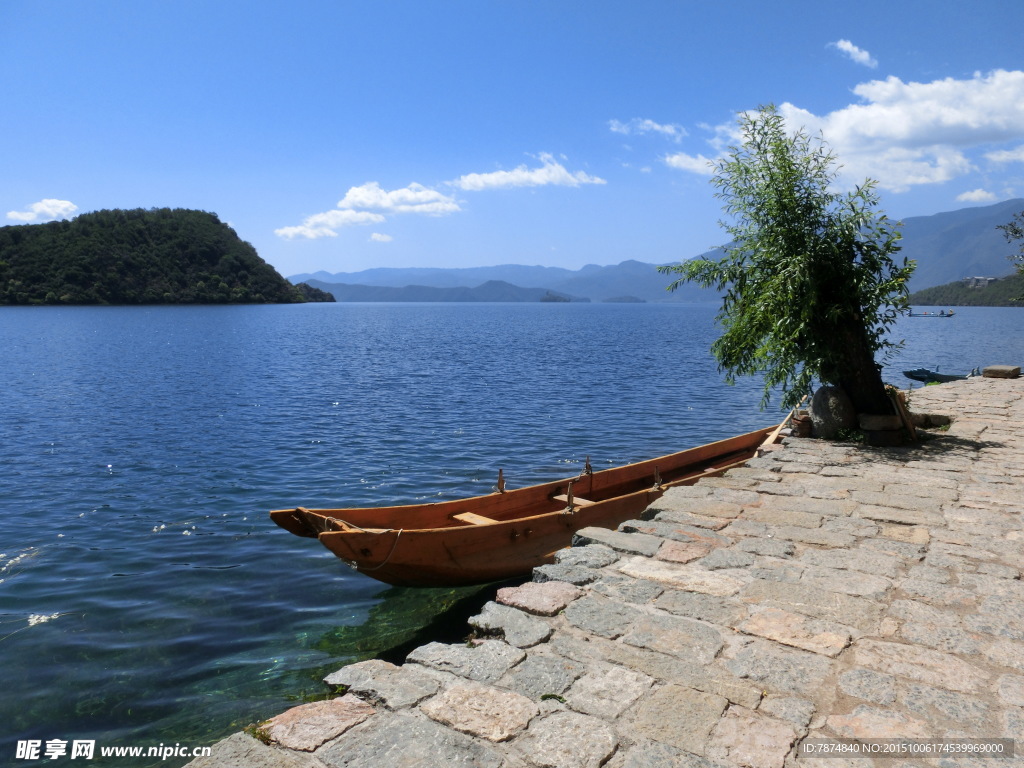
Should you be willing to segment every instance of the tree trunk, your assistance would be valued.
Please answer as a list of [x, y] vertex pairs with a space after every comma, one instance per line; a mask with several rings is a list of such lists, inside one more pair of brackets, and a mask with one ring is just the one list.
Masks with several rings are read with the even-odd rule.
[[874, 357], [866, 340], [855, 330], [851, 329], [844, 333], [840, 343], [844, 344], [845, 353], [842, 369], [837, 372], [838, 384], [845, 390], [858, 414], [890, 415], [895, 412], [881, 376], [881, 369], [875, 362]]

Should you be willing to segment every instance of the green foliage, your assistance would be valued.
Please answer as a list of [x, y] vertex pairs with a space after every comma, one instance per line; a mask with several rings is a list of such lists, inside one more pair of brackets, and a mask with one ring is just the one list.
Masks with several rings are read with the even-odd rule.
[[1009, 276], [995, 281], [984, 287], [974, 288], [968, 287], [959, 281], [918, 291], [909, 296], [909, 303], [918, 306], [944, 307], [959, 306], [1022, 306], [1020, 302], [1024, 297], [1024, 273]]
[[295, 284], [295, 288], [302, 297], [305, 302], [335, 302], [335, 297], [329, 293], [313, 286], [305, 282]]
[[721, 223], [732, 240], [721, 260], [699, 259], [660, 269], [681, 275], [669, 290], [691, 281], [724, 294], [718, 318], [724, 332], [711, 348], [731, 384], [737, 376], [764, 373], [765, 391], [762, 407], [768, 403], [772, 389], [782, 388], [784, 407], [794, 407], [816, 380], [844, 387], [860, 412], [887, 413], [888, 403], [874, 357], [894, 347], [885, 337], [886, 330], [907, 307], [907, 282], [914, 264], [894, 259], [900, 237], [898, 225], [874, 210], [879, 202], [871, 180], [847, 194], [831, 191], [836, 175], [834, 157], [821, 139], [812, 140], [805, 132], [787, 135], [782, 117], [773, 105], [741, 117], [742, 144], [715, 166], [714, 186], [732, 223]]
[[[1018, 212], [1010, 222], [1004, 225], [999, 225], [998, 228], [1002, 230], [1008, 242], [1012, 243], [1017, 240], [1024, 241], [1024, 212]], [[1019, 274], [1024, 276], [1024, 243], [1023, 241], [1017, 254], [1012, 254], [1009, 258], [1014, 264]], [[1024, 290], [1014, 299], [1018, 301], [1024, 301]]]
[[287, 303], [303, 301], [303, 297], [230, 228], [211, 213], [192, 210], [166, 209], [104, 210], [78, 216], [70, 221], [0, 227], [0, 305], [59, 304]]

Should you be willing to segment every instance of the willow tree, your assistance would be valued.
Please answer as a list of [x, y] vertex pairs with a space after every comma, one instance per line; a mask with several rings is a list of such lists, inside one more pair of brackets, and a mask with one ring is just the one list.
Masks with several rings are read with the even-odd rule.
[[850, 192], [835, 191], [838, 163], [824, 141], [801, 131], [789, 134], [777, 109], [771, 105], [739, 117], [742, 142], [715, 164], [713, 182], [730, 222], [720, 223], [732, 239], [720, 260], [702, 258], [659, 269], [681, 275], [669, 288], [691, 281], [724, 294], [718, 319], [724, 331], [711, 348], [730, 384], [740, 375], [763, 373], [765, 386], [762, 408], [777, 387], [783, 391], [783, 407], [794, 407], [816, 381], [836, 385], [846, 391], [858, 413], [889, 414], [893, 411], [875, 357], [896, 346], [887, 339], [887, 330], [908, 306], [907, 284], [914, 263], [896, 262], [900, 226], [877, 211], [878, 197], [871, 179]]

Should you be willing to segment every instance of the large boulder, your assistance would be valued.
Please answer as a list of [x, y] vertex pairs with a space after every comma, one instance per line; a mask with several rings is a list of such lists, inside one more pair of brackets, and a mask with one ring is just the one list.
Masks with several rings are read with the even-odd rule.
[[835, 439], [841, 429], [857, 428], [857, 417], [852, 403], [845, 391], [838, 387], [832, 386], [822, 386], [814, 394], [811, 400], [810, 409], [814, 436], [824, 439]]

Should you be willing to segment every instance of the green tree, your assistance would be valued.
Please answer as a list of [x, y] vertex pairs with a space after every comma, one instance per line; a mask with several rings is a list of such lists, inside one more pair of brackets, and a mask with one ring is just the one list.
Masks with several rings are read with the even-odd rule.
[[816, 380], [845, 389], [858, 413], [889, 414], [893, 411], [875, 357], [896, 347], [885, 335], [900, 313], [908, 310], [906, 285], [915, 264], [895, 261], [900, 236], [897, 224], [875, 210], [879, 200], [871, 180], [849, 193], [834, 191], [837, 163], [824, 141], [801, 131], [789, 135], [777, 109], [771, 105], [739, 118], [742, 141], [714, 166], [713, 184], [732, 223], [720, 223], [732, 239], [720, 260], [698, 259], [659, 269], [681, 275], [669, 288], [673, 290], [689, 280], [724, 293], [718, 319], [724, 331], [711, 348], [731, 384], [740, 375], [764, 373], [765, 391], [762, 407], [768, 403], [772, 389], [783, 390], [783, 407], [794, 407]]
[[[999, 225], [998, 228], [1002, 230], [1008, 242], [1012, 243], [1017, 240], [1024, 240], [1024, 211], [1016, 214], [1010, 222], [1004, 225]], [[1014, 264], [1019, 274], [1024, 275], [1024, 242], [1022, 242], [1020, 249], [1017, 254], [1012, 254], [1008, 257]], [[1017, 301], [1024, 301], [1024, 293], [1014, 300]]]

